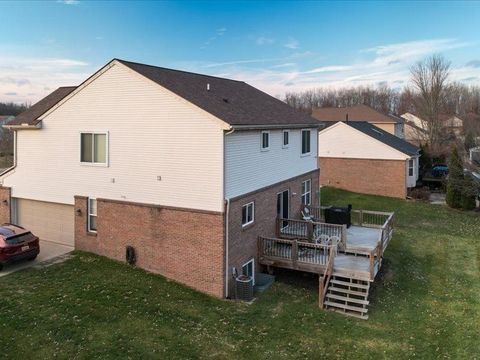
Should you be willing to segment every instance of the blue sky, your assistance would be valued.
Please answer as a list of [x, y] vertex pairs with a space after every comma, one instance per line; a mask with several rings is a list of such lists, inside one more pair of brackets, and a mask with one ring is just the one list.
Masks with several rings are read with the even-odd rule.
[[434, 53], [442, 53], [452, 61], [452, 79], [471, 84], [480, 84], [480, 2], [250, 2], [127, 2], [100, 2], [67, 0], [42, 2], [0, 2], [0, 101], [35, 102], [58, 86], [78, 84], [111, 59], [117, 58], [244, 80], [275, 96], [288, 92], [314, 88], [387, 83], [396, 87], [409, 85], [408, 69], [416, 61]]

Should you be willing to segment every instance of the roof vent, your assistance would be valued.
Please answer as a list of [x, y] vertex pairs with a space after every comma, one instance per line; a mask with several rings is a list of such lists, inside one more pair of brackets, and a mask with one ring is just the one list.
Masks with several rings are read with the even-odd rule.
[[373, 131], [383, 136], [383, 133], [380, 131], [374, 128], [372, 128]]
[[207, 83], [207, 91], [210, 91], [210, 85], [211, 84]]
[[229, 103], [229, 100], [227, 98], [223, 98], [223, 100], [225, 103]]

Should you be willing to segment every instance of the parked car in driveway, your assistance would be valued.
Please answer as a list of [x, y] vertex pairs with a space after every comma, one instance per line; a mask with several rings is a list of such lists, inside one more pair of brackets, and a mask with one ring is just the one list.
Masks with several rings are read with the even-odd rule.
[[9, 224], [5, 224], [0, 227], [0, 271], [5, 264], [23, 260], [34, 260], [38, 255], [40, 251], [39, 238], [27, 230], [17, 225]]
[[449, 165], [442, 164], [438, 164], [432, 167], [431, 173], [432, 177], [437, 178], [443, 178], [447, 176], [449, 171], [448, 166]]

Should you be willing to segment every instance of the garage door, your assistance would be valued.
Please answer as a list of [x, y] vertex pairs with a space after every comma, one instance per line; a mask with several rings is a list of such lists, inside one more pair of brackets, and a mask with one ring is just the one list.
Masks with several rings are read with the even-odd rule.
[[14, 199], [16, 208], [17, 222], [20, 225], [31, 231], [41, 239], [61, 243], [67, 245], [74, 246], [74, 209], [73, 205], [69, 205], [16, 198], [18, 199]]

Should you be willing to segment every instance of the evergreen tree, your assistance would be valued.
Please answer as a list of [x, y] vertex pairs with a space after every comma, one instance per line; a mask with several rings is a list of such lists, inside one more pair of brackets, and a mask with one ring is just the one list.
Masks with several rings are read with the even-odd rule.
[[449, 206], [453, 208], [462, 208], [463, 182], [464, 184], [463, 164], [458, 152], [457, 148], [454, 148], [450, 156], [449, 161], [449, 171], [446, 197], [446, 201]]

